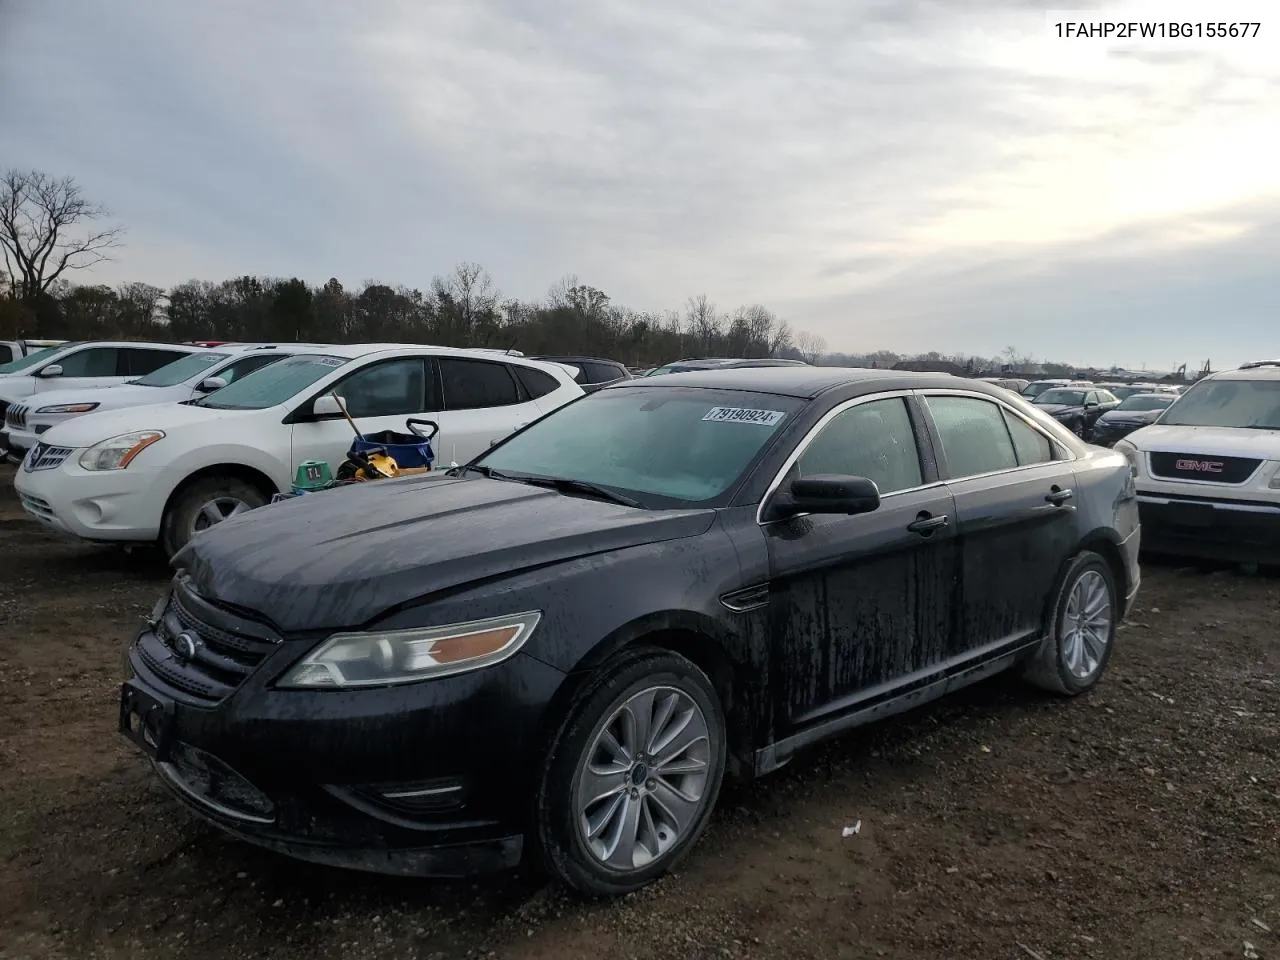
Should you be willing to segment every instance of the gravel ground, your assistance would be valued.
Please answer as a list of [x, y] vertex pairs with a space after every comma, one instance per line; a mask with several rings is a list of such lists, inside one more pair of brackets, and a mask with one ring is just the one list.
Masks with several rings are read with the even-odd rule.
[[586, 906], [526, 872], [455, 883], [385, 879], [297, 864], [225, 838], [178, 809], [113, 729], [123, 640], [154, 600], [167, 573], [155, 560], [72, 544], [51, 536], [22, 515], [11, 490], [11, 468], [0, 469], [0, 957], [257, 958], [600, 958], [974, 958], [978, 960], [1280, 957], [1280, 579], [1225, 570], [1148, 565], [1136, 612], [1122, 631], [1108, 676], [1093, 693], [1070, 702], [1048, 699], [1005, 677], [818, 749], [766, 780], [726, 790], [711, 830], [677, 875], [621, 902]]

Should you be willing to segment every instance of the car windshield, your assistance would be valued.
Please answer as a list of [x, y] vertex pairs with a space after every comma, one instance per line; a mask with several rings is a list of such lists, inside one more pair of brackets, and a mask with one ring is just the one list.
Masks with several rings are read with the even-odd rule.
[[1049, 404], [1082, 405], [1084, 401], [1085, 392], [1077, 389], [1069, 389], [1057, 388], [1046, 390], [1034, 399], [1036, 404]]
[[0, 365], [0, 374], [15, 373], [31, 367], [50, 358], [54, 354], [64, 349], [67, 345], [59, 345], [54, 347], [43, 348], [22, 358], [15, 359], [4, 364]]
[[1161, 418], [1160, 425], [1227, 427], [1265, 429], [1280, 429], [1280, 380], [1210, 380], [1198, 384], [1176, 399]]
[[197, 376], [214, 364], [230, 355], [225, 353], [198, 353], [189, 355], [159, 368], [134, 382], [137, 385], [157, 387], [170, 387], [184, 382]]
[[1174, 397], [1166, 395], [1146, 395], [1138, 394], [1126, 398], [1116, 409], [1120, 411], [1149, 411], [1162, 409], [1170, 405]]
[[479, 457], [467, 466], [514, 477], [553, 478], [586, 483], [629, 495], [646, 507], [655, 508], [692, 504], [717, 505], [805, 403], [798, 399], [760, 393], [696, 388], [635, 387], [598, 392], [563, 407]]
[[192, 405], [218, 409], [263, 409], [284, 403], [345, 363], [349, 362], [349, 358], [327, 355], [311, 354], [297, 356], [277, 361], [250, 373], [204, 398], [192, 402]]

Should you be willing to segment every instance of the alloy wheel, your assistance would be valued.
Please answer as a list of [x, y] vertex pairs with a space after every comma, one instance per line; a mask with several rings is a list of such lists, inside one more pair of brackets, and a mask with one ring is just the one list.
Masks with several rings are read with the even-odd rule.
[[194, 534], [232, 517], [237, 516], [252, 509], [250, 505], [235, 497], [225, 496], [213, 499], [205, 503], [195, 515], [192, 521], [190, 534]]
[[1086, 570], [1072, 586], [1062, 618], [1062, 653], [1066, 669], [1077, 679], [1084, 680], [1090, 677], [1099, 667], [1111, 638], [1112, 616], [1112, 605], [1106, 581], [1098, 570]]
[[581, 838], [592, 855], [602, 864], [621, 873], [642, 869], [667, 853], [694, 828], [708, 797], [711, 751], [708, 722], [701, 708], [686, 692], [670, 686], [654, 686], [635, 693], [615, 708], [596, 734], [578, 769], [575, 813]]

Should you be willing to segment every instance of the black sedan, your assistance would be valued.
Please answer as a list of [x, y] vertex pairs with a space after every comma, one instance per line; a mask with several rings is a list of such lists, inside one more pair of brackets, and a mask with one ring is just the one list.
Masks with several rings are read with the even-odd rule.
[[1179, 398], [1177, 394], [1134, 394], [1124, 399], [1119, 405], [1105, 413], [1094, 422], [1090, 439], [1092, 443], [1107, 447], [1137, 429], [1154, 423], [1169, 405]]
[[1121, 402], [1107, 390], [1094, 388], [1066, 387], [1046, 390], [1034, 399], [1035, 406], [1068, 428], [1079, 438], [1089, 439], [1095, 422], [1104, 414], [1118, 406]]
[[946, 375], [804, 367], [706, 372], [623, 382], [566, 405], [448, 473], [381, 481], [299, 496], [199, 533], [175, 558], [176, 577], [128, 648], [129, 675], [121, 691], [120, 728], [150, 759], [161, 781], [192, 810], [237, 837], [310, 861], [404, 875], [455, 875], [515, 865], [528, 850], [562, 881], [587, 895], [621, 895], [658, 878], [694, 845], [708, 822], [725, 775], [760, 776], [782, 767], [806, 746], [1009, 669], [1057, 695], [1077, 695], [1097, 684], [1139, 583], [1137, 506], [1129, 464], [1119, 453], [1089, 446], [1007, 390]]

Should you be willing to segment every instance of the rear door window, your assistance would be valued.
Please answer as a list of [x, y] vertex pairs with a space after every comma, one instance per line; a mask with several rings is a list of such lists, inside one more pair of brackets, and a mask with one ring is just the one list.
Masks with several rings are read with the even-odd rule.
[[449, 411], [489, 408], [516, 404], [521, 402], [517, 386], [506, 364], [480, 360], [441, 356], [438, 360], [442, 389], [444, 409]]
[[187, 355], [187, 352], [148, 348], [121, 348], [117, 375], [135, 377], [144, 376]]

